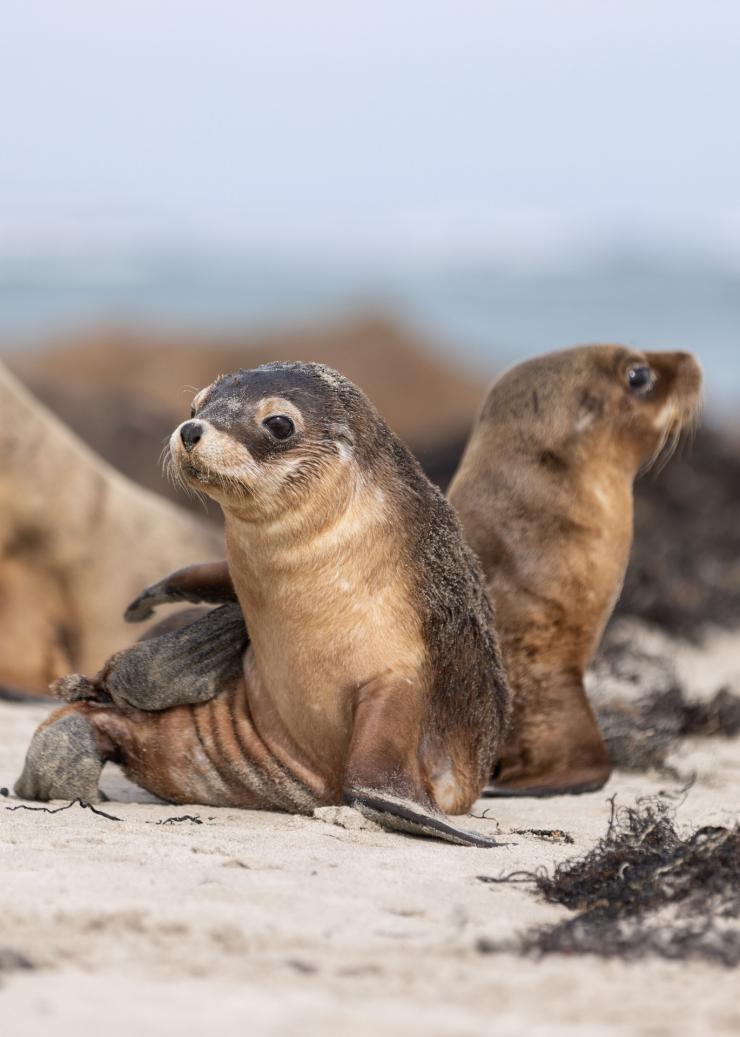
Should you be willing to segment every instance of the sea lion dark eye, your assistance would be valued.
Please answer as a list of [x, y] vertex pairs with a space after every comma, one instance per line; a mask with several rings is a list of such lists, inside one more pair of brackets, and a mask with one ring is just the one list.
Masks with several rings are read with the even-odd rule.
[[195, 416], [197, 411], [196, 410], [195, 406], [193, 404], [190, 409], [190, 417], [191, 421]]
[[645, 365], [640, 365], [629, 368], [627, 376], [629, 387], [634, 393], [644, 393], [650, 390], [654, 383], [654, 375], [650, 367]]
[[285, 440], [292, 436], [295, 430], [294, 424], [291, 418], [285, 415], [273, 415], [268, 417], [262, 422], [263, 426], [267, 428], [273, 437], [279, 440]]

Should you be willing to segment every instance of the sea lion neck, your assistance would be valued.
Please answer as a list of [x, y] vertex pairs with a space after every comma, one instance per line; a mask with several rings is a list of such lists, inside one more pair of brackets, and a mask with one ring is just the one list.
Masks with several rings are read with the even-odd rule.
[[312, 610], [332, 595], [336, 581], [345, 579], [345, 570], [358, 570], [353, 560], [360, 551], [370, 560], [379, 526], [388, 522], [386, 495], [355, 468], [323, 481], [297, 504], [261, 520], [245, 519], [225, 509], [226, 548], [232, 580], [251, 633], [256, 636], [256, 626], [267, 614], [272, 618], [264, 621], [273, 626], [279, 613], [284, 610], [296, 617], [304, 607]]

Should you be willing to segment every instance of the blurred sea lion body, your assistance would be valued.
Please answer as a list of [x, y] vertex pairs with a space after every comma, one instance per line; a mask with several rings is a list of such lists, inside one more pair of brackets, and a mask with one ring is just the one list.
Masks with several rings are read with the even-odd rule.
[[[350, 803], [385, 825], [463, 842], [487, 842], [452, 826], [443, 814], [467, 811], [486, 782], [507, 711], [508, 695], [480, 570], [450, 507], [360, 391], [336, 372], [316, 364], [276, 364], [219, 379], [195, 398], [192, 418], [172, 433], [171, 453], [176, 476], [215, 499], [224, 511], [229, 570], [238, 602], [214, 611], [180, 630], [114, 655], [97, 680], [70, 677], [59, 683], [64, 696], [80, 700], [53, 715], [34, 737], [17, 791], [26, 798], [97, 797], [97, 778], [104, 759], [117, 759], [131, 778], [166, 800], [307, 812], [319, 804]], [[204, 567], [192, 586], [181, 576], [182, 597], [217, 601], [209, 591], [211, 567]]]
[[218, 532], [189, 514], [130, 482], [100, 459], [46, 409], [0, 363], [0, 403], [3, 417], [0, 433], [0, 686], [34, 693], [45, 692], [50, 682], [72, 669], [96, 670], [111, 652], [132, 641], [131, 631], [120, 618], [121, 607], [141, 586], [161, 573], [163, 565], [181, 566], [194, 557], [223, 555], [222, 539]]
[[701, 383], [700, 367], [689, 353], [644, 353], [615, 345], [576, 348], [546, 355], [514, 367], [492, 385], [447, 496], [460, 517], [467, 540], [480, 559], [487, 578], [513, 698], [512, 723], [497, 765], [495, 790], [502, 794], [547, 794], [598, 789], [609, 776], [611, 764], [583, 686], [583, 673], [592, 659], [621, 589], [632, 541], [632, 487], [635, 476], [695, 416]]

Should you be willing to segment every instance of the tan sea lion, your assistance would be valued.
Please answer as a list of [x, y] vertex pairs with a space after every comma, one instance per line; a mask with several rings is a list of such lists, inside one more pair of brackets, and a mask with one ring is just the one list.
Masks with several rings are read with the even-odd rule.
[[95, 681], [75, 676], [59, 681], [61, 693], [74, 702], [51, 716], [34, 735], [16, 791], [21, 797], [98, 799], [98, 777], [105, 759], [117, 760], [131, 779], [169, 801], [307, 812], [321, 804], [349, 803], [386, 826], [482, 846], [491, 842], [454, 826], [444, 814], [467, 812], [486, 782], [507, 711], [508, 695], [480, 570], [451, 508], [359, 390], [336, 372], [316, 364], [272, 364], [219, 379], [196, 397], [191, 418], [176, 429], [169, 444], [176, 477], [218, 501], [224, 512], [228, 564], [238, 604], [226, 605], [179, 629], [116, 654]]
[[41, 405], [0, 363], [0, 566], [0, 691], [45, 692], [50, 682], [73, 669], [96, 671], [113, 651], [133, 641], [132, 632], [120, 618], [121, 608], [139, 589], [162, 573], [162, 567], [182, 565], [194, 557], [223, 557], [223, 540], [219, 531], [126, 479], [105, 463]]
[[621, 588], [631, 546], [633, 509], [632, 484], [639, 470], [658, 455], [696, 415], [702, 377], [696, 360], [688, 353], [641, 352], [614, 344], [571, 349], [542, 356], [514, 367], [492, 385], [447, 496], [459, 515], [468, 541], [478, 555], [487, 578], [514, 703], [512, 723], [498, 759], [494, 790], [500, 794], [546, 795], [594, 790], [602, 786], [610, 774], [610, 760], [583, 687], [583, 674], [594, 655]]

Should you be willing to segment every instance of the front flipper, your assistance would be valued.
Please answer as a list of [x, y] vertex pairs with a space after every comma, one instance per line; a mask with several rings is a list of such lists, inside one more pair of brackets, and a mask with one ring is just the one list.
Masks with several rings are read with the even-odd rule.
[[366, 817], [387, 829], [422, 836], [437, 838], [460, 845], [488, 848], [500, 845], [496, 841], [474, 832], [458, 828], [446, 819], [444, 815], [425, 808], [412, 800], [394, 796], [388, 793], [377, 792], [371, 789], [353, 788], [344, 794], [345, 802], [356, 809]]
[[52, 686], [53, 692], [68, 701], [83, 701], [110, 702], [147, 711], [159, 711], [176, 706], [210, 701], [242, 673], [242, 658], [248, 644], [248, 636], [239, 605], [231, 604], [213, 610], [191, 623], [172, 632], [142, 641], [112, 656], [98, 676], [92, 680], [76, 675], [63, 677]]
[[352, 734], [342, 789], [343, 801], [386, 829], [437, 838], [462, 845], [489, 847], [498, 845], [495, 841], [457, 827], [440, 811], [425, 788], [419, 765], [419, 720], [414, 691], [407, 681], [383, 677], [360, 689], [355, 707]]
[[518, 694], [514, 687], [514, 713], [510, 730], [499, 757], [493, 779], [482, 793], [489, 797], [547, 797], [566, 794], [580, 794], [598, 790], [605, 784], [611, 774], [611, 765], [607, 749], [588, 699], [580, 676], [570, 674], [558, 679], [552, 674], [545, 685], [526, 689], [526, 694]]
[[189, 566], [174, 572], [144, 590], [127, 608], [123, 618], [128, 622], [141, 622], [151, 617], [156, 607], [163, 604], [172, 604], [184, 602], [214, 604], [223, 604], [237, 601], [227, 562], [223, 562], [205, 563]]

